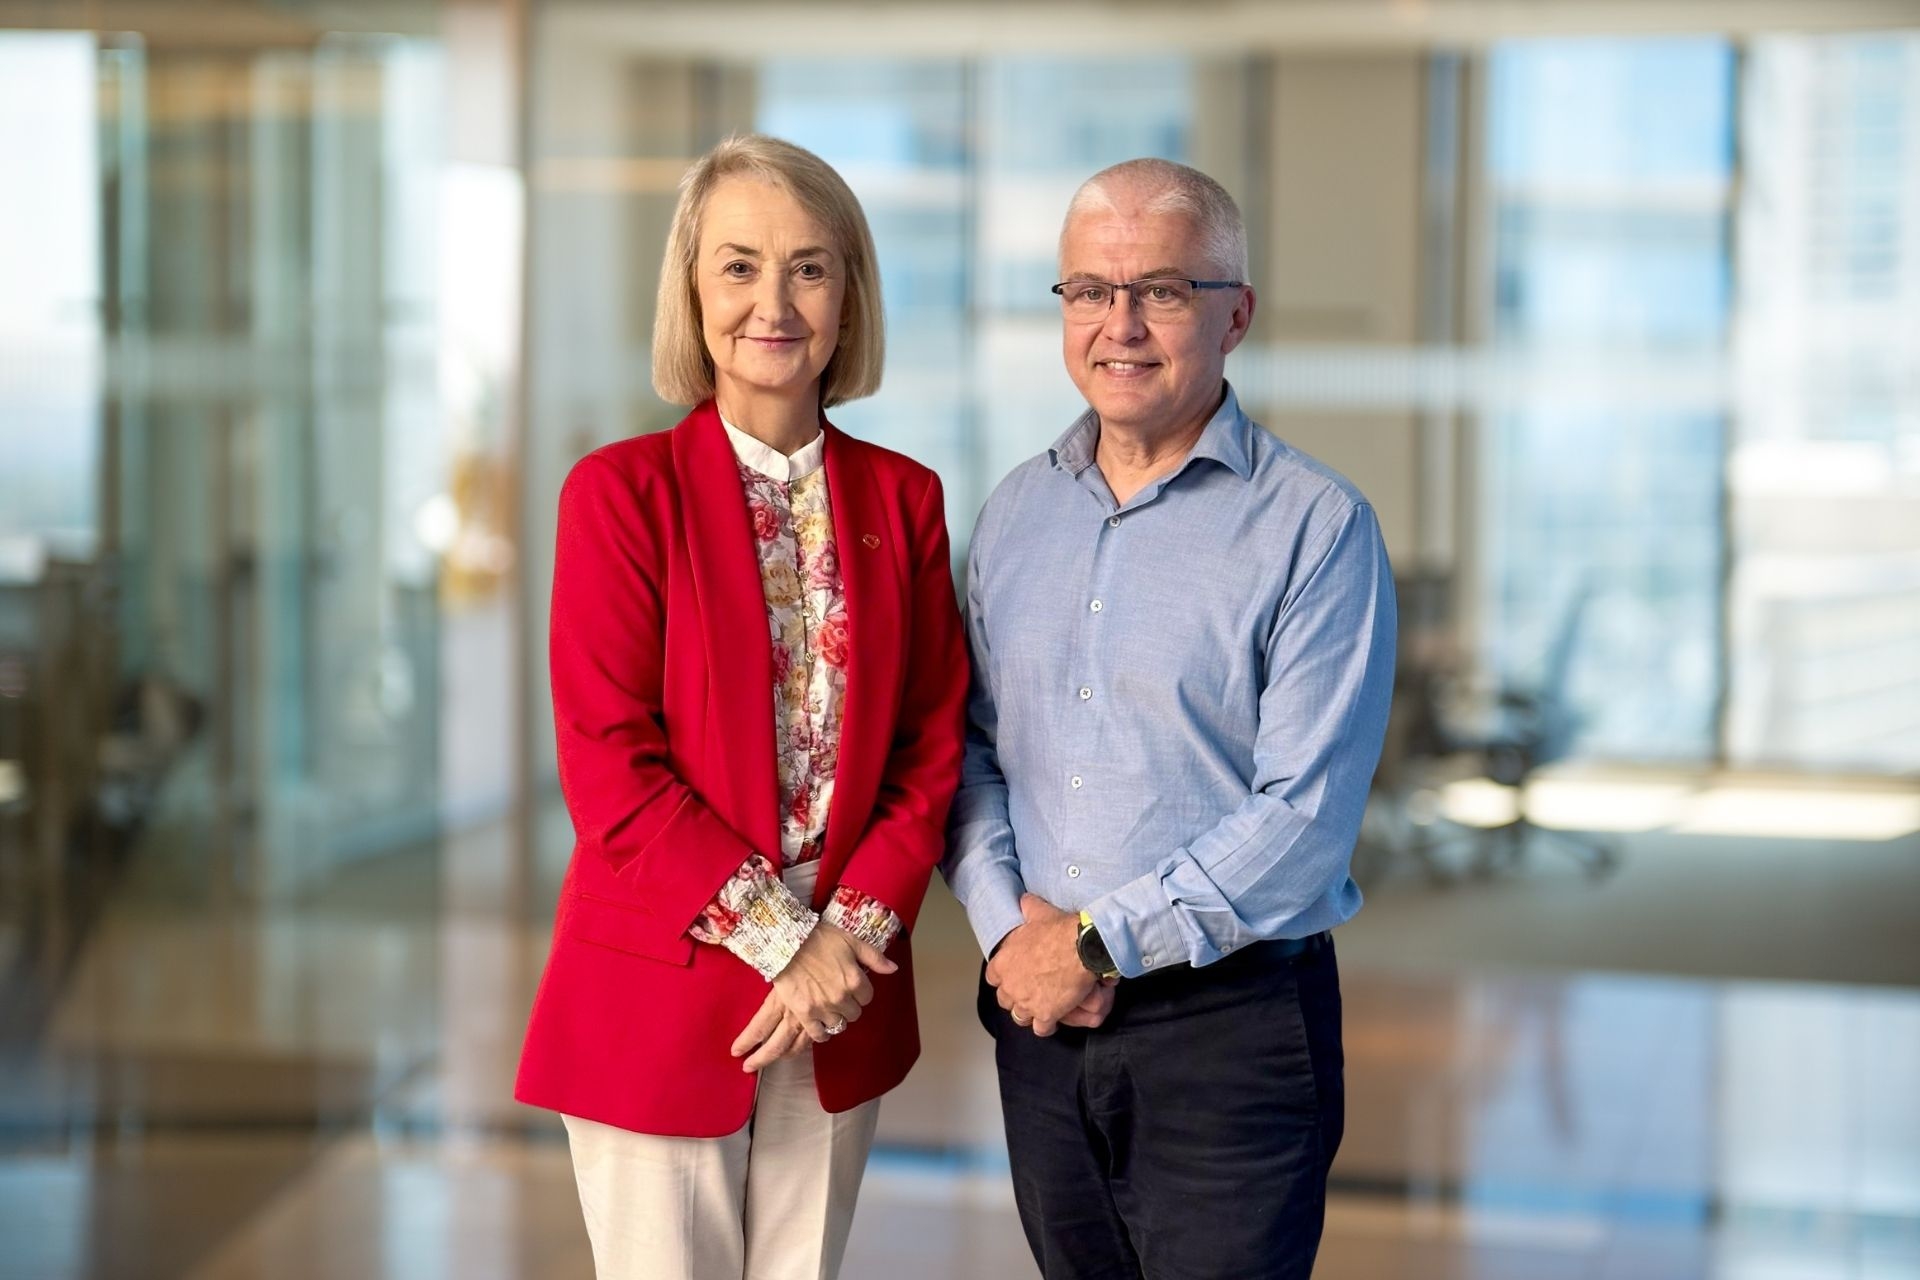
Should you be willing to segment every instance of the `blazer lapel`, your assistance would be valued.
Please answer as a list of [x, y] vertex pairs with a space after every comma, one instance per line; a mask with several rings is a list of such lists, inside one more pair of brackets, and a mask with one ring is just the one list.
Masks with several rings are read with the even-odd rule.
[[878, 483], [859, 443], [828, 425], [825, 458], [828, 488], [845, 592], [850, 652], [841, 739], [820, 882], [822, 893], [830, 891], [869, 818], [891, 747], [891, 722], [902, 659], [902, 558], [908, 549], [899, 542], [902, 533], [889, 522]]
[[719, 779], [725, 796], [704, 795], [759, 850], [778, 864], [780, 847], [777, 780], [774, 749], [772, 642], [753, 531], [735, 457], [712, 401], [699, 406], [675, 431], [674, 456], [681, 497], [681, 512], [708, 667], [708, 732], [706, 750], [712, 767], [705, 776]]

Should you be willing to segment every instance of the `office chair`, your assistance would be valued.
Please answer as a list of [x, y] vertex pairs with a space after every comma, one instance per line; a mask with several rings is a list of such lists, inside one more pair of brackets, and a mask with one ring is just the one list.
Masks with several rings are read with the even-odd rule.
[[[1425, 570], [1400, 577], [1401, 629], [1392, 710], [1370, 800], [1353, 857], [1353, 878], [1367, 885], [1400, 861], [1411, 863], [1432, 885], [1450, 884], [1463, 873], [1484, 878], [1519, 867], [1532, 843], [1543, 840], [1561, 849], [1596, 880], [1613, 871], [1618, 859], [1613, 845], [1593, 837], [1537, 825], [1527, 812], [1527, 787], [1538, 768], [1568, 755], [1581, 722], [1565, 696], [1590, 591], [1583, 585], [1572, 591], [1542, 663], [1537, 683], [1508, 685], [1477, 695], [1459, 678], [1452, 648], [1450, 581], [1445, 574]], [[1440, 821], [1439, 790], [1446, 779], [1479, 775], [1516, 792], [1513, 819], [1490, 827], [1468, 827]]]
[[1537, 825], [1527, 812], [1528, 787], [1538, 767], [1567, 757], [1580, 726], [1580, 718], [1565, 697], [1591, 591], [1583, 581], [1570, 596], [1542, 662], [1539, 679], [1531, 686], [1507, 685], [1494, 690], [1489, 707], [1463, 724], [1436, 717], [1446, 750], [1476, 758], [1481, 775], [1516, 792], [1515, 816], [1508, 822], [1474, 830], [1470, 873], [1482, 878], [1519, 867], [1532, 843], [1546, 841], [1574, 860], [1593, 880], [1603, 878], [1617, 866], [1618, 852], [1612, 844], [1594, 836]]

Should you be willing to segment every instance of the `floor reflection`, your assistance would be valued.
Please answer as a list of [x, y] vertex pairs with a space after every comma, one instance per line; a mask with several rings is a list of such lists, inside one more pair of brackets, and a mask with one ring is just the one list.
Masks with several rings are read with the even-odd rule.
[[[0, 1079], [0, 1276], [585, 1277], [591, 1271], [559, 1126], [508, 1101], [510, 1074], [545, 935], [480, 910], [368, 911], [362, 903], [210, 917], [123, 905], [106, 912], [32, 1037], [12, 1037]], [[1714, 982], [1614, 975], [1449, 975], [1376, 967], [1363, 954], [1345, 956], [1350, 1113], [1319, 1275], [1333, 1278], [1920, 1276], [1920, 993], [1896, 988]], [[978, 960], [953, 902], [937, 889], [920, 928], [926, 1058], [888, 1103], [845, 1274], [853, 1280], [912, 1272], [921, 1280], [1032, 1275], [1008, 1190], [989, 1046], [970, 1012]]]

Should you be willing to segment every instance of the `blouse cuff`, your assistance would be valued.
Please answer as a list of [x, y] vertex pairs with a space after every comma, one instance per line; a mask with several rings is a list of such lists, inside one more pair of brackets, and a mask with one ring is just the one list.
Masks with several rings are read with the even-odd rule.
[[836, 888], [832, 900], [822, 915], [821, 919], [884, 953], [903, 927], [900, 918], [883, 903], [860, 890], [843, 885]]
[[760, 883], [758, 889], [742, 911], [738, 923], [721, 945], [754, 968], [764, 979], [771, 982], [786, 968], [821, 918], [792, 893], [778, 878], [770, 877]]
[[818, 922], [819, 916], [788, 890], [764, 855], [751, 854], [688, 930], [695, 940], [723, 946], [771, 982], [785, 968]]

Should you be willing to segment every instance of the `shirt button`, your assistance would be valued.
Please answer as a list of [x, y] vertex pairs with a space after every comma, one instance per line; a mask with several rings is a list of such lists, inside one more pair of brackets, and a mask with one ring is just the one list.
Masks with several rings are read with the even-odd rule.
[[1142, 955], [1142, 962], [1143, 966], [1150, 967], [1154, 964], [1154, 957], [1150, 954]]
[[1083, 686], [1078, 691], [1078, 695], [1081, 700], [1089, 700], [1093, 694], [1090, 688]]
[[1080, 874], [1080, 868], [1076, 865], [1070, 865], [1067, 869], [1068, 878], [1078, 878]]
[[1121, 523], [1121, 518], [1116, 515], [1109, 518], [1108, 523], [1109, 526], [1115, 528], [1119, 527]]
[[1071, 778], [1071, 786], [1075, 789], [1080, 789], [1083, 785], [1083, 780], [1081, 776], [1076, 775]]
[[1091, 602], [1090, 606], [1091, 612], [1098, 613], [1102, 610], [1103, 606], [1100, 600], [1096, 599]]

